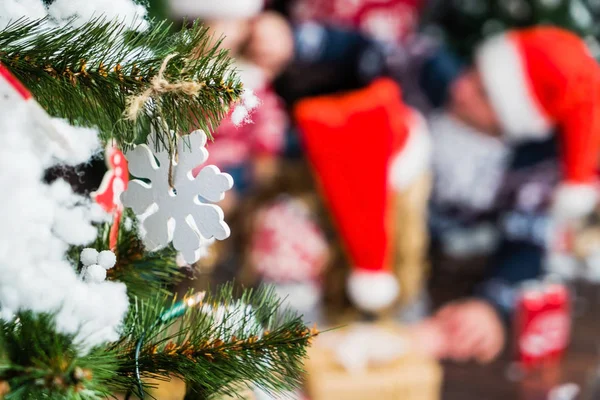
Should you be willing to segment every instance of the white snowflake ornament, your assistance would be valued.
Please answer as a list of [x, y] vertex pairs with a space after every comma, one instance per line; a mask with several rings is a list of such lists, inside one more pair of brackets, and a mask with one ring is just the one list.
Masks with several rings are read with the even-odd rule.
[[[131, 208], [138, 216], [142, 216], [142, 238], [145, 245], [151, 251], [164, 247], [172, 241], [175, 249], [181, 252], [186, 262], [193, 264], [199, 259], [202, 248], [207, 239], [214, 238], [220, 240], [226, 239], [230, 234], [229, 226], [224, 222], [223, 211], [217, 205], [209, 204], [223, 200], [226, 191], [233, 187], [233, 179], [229, 174], [223, 173], [215, 165], [206, 165], [194, 178], [191, 170], [206, 162], [208, 155], [205, 145], [207, 140], [206, 134], [202, 130], [197, 130], [178, 141], [178, 160], [170, 160], [168, 151], [161, 146], [154, 130], [149, 137], [147, 144], [140, 145], [125, 154], [129, 164], [129, 170], [132, 176], [138, 179], [131, 180], [127, 189], [120, 197], [124, 205]], [[169, 167], [172, 163], [173, 189], [169, 183]], [[143, 178], [151, 182], [147, 183], [138, 178]], [[159, 149], [153, 152], [150, 148]]]
[[100, 252], [92, 248], [84, 248], [80, 255], [80, 260], [83, 265], [83, 268], [81, 272], [81, 276], [84, 281], [91, 283], [100, 283], [104, 281], [107, 275], [106, 271], [112, 268], [116, 263], [116, 256], [112, 251], [108, 250]]

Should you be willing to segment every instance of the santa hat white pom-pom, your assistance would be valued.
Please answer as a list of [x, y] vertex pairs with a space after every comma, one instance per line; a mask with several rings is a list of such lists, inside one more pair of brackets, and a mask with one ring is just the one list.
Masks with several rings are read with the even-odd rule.
[[102, 267], [107, 270], [113, 267], [116, 263], [116, 256], [113, 252], [109, 250], [105, 250], [105, 251], [100, 252], [97, 259], [98, 264]]
[[99, 283], [103, 282], [106, 278], [107, 274], [106, 269], [101, 266], [97, 264], [92, 265], [88, 266], [84, 274], [84, 281], [91, 283]]
[[364, 311], [373, 312], [382, 310], [389, 306], [395, 301], [399, 294], [400, 290], [396, 277], [392, 274], [388, 272], [382, 272], [358, 271], [352, 273], [348, 280], [347, 290], [351, 300], [356, 306]]
[[559, 186], [554, 196], [554, 200], [552, 210], [554, 216], [561, 220], [574, 219], [584, 217], [593, 211], [598, 202], [598, 189], [592, 185], [564, 183]]
[[95, 264], [97, 263], [99, 254], [97, 250], [92, 248], [86, 248], [84, 249], [83, 249], [80, 255], [80, 262], [84, 265], [90, 265]]

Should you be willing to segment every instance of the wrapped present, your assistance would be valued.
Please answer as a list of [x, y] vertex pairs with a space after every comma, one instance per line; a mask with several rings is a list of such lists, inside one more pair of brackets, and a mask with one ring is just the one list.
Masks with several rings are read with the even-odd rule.
[[412, 341], [406, 329], [391, 323], [355, 324], [319, 336], [312, 347], [305, 365], [307, 373], [305, 385], [308, 397], [312, 400], [328, 400], [332, 399], [359, 400], [375, 399], [382, 400], [394, 399], [413, 400], [439, 400], [442, 378], [442, 370], [438, 362], [416, 353], [412, 348]]

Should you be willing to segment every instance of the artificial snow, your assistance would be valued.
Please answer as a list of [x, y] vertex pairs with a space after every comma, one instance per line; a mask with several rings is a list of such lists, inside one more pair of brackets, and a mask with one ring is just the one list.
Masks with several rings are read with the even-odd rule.
[[91, 222], [103, 216], [89, 200], [73, 193], [66, 182], [58, 181], [50, 185], [43, 182], [44, 173], [47, 168], [58, 163], [71, 164], [86, 160], [98, 150], [99, 145], [95, 131], [83, 128], [74, 128], [62, 121], [54, 120], [53, 125], [71, 146], [69, 152], [57, 145], [30, 120], [26, 104], [21, 102], [4, 103], [0, 110], [0, 133], [3, 142], [0, 148], [0, 186], [4, 191], [0, 219], [5, 223], [0, 235], [0, 317], [9, 321], [17, 311], [30, 310], [37, 312], [56, 313], [56, 325], [59, 332], [76, 335], [77, 341], [86, 348], [119, 338], [119, 328], [128, 307], [126, 287], [123, 283], [106, 282], [90, 285], [80, 280], [73, 267], [66, 259], [66, 253], [70, 244], [87, 244], [95, 239], [97, 232]]
[[234, 125], [239, 126], [243, 124], [248, 121], [249, 117], [249, 113], [247, 109], [241, 105], [238, 105], [233, 111], [231, 115], [231, 119]]
[[117, 261], [116, 256], [112, 251], [108, 250], [103, 250], [105, 251], [100, 252], [98, 256], [97, 262], [100, 266], [106, 270], [110, 269], [115, 266], [116, 262]]
[[99, 253], [96, 249], [92, 248], [84, 248], [80, 254], [80, 261], [84, 266], [89, 265], [95, 264], [97, 262]]
[[251, 89], [246, 88], [242, 94], [240, 98], [240, 102], [236, 105], [231, 115], [231, 119], [234, 125], [239, 126], [245, 123], [251, 123], [251, 112], [255, 110], [260, 104], [260, 100], [254, 93]]
[[13, 22], [23, 17], [31, 19], [37, 19], [44, 18], [47, 14], [47, 10], [41, 0], [4, 0], [0, 2], [0, 30], [8, 26], [11, 21]]
[[91, 283], [98, 283], [103, 282], [106, 278], [107, 274], [105, 269], [101, 266], [97, 264], [94, 264], [86, 268], [84, 276], [84, 281]]
[[106, 279], [107, 275], [106, 271], [114, 267], [117, 261], [116, 256], [111, 250], [105, 250], [98, 253], [96, 249], [90, 248], [84, 248], [80, 255], [80, 261], [83, 266], [80, 275], [85, 282], [92, 283], [101, 283]]
[[95, 18], [103, 17], [107, 20], [117, 20], [133, 29], [144, 30], [149, 26], [145, 19], [147, 12], [144, 6], [136, 3], [132, 0], [56, 0], [47, 7], [42, 0], [1, 0], [0, 5], [0, 30], [5, 28], [10, 23], [23, 18], [34, 20], [48, 17], [59, 26], [71, 23], [77, 26]]
[[136, 3], [131, 0], [55, 0], [48, 8], [49, 15], [59, 21], [67, 21], [72, 18], [76, 18], [75, 23], [79, 21], [87, 21], [101, 16], [109, 20], [116, 20], [127, 26], [134, 27], [139, 30], [143, 30], [147, 28], [148, 24], [144, 19], [146, 15], [146, 10], [144, 6]]

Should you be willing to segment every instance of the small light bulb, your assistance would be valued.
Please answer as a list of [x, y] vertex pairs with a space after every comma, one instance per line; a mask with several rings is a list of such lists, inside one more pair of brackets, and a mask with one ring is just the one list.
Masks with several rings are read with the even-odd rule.
[[204, 291], [195, 294], [189, 297], [185, 300], [188, 307], [192, 307], [200, 303], [201, 303], [204, 298], [206, 293]]

